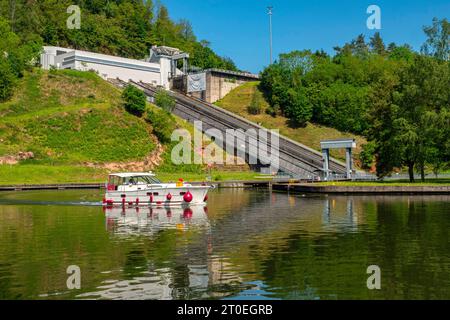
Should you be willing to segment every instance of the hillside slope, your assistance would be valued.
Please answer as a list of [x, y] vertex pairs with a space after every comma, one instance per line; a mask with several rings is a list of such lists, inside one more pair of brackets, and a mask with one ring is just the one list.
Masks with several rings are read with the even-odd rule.
[[120, 92], [92, 73], [70, 71], [46, 72], [38, 70], [27, 74], [21, 81], [20, 88], [12, 100], [0, 105], [0, 157], [27, 152], [33, 154], [27, 162], [38, 164], [77, 164], [89, 162], [128, 161], [141, 159], [155, 149], [157, 141], [150, 133], [150, 129], [145, 121], [126, 113], [120, 105]]
[[[202, 180], [209, 174], [203, 165], [174, 165], [170, 158], [172, 144], [161, 144], [153, 133], [153, 129], [150, 123], [125, 111], [122, 105], [121, 91], [99, 77], [94, 73], [69, 70], [47, 71], [36, 69], [28, 73], [21, 79], [11, 100], [0, 104], [0, 184], [19, 184], [101, 182], [105, 180], [105, 175], [110, 172], [127, 171], [156, 170], [163, 179], [175, 179], [180, 178]], [[255, 175], [247, 169], [239, 167], [240, 172], [222, 172], [225, 168], [213, 169], [212, 179], [248, 179]], [[189, 123], [175, 116], [176, 127], [186, 129], [192, 133], [194, 129]], [[149, 104], [148, 109], [158, 108]]]
[[[236, 88], [223, 98], [215, 103], [219, 106], [270, 129], [279, 129], [281, 134], [319, 151], [320, 151], [320, 140], [344, 138], [355, 138], [357, 143], [357, 147], [354, 153], [355, 165], [359, 167], [359, 155], [362, 145], [367, 141], [362, 137], [354, 134], [342, 132], [332, 128], [311, 123], [308, 123], [306, 127], [294, 128], [289, 125], [289, 121], [286, 117], [280, 116], [273, 117], [265, 113], [265, 110], [269, 105], [263, 98], [261, 102], [262, 106], [262, 113], [255, 115], [249, 114], [247, 109], [251, 102], [255, 91], [258, 90], [258, 82], [250, 82]], [[345, 150], [331, 150], [331, 155], [341, 160], [345, 159]]]

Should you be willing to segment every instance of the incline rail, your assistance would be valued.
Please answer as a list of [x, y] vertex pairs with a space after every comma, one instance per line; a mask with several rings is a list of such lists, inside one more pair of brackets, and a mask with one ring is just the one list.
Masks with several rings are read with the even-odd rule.
[[[216, 128], [222, 131], [229, 129], [239, 129], [246, 130], [251, 129], [260, 130], [269, 130], [233, 113], [211, 104], [198, 99], [193, 98], [177, 92], [170, 91], [170, 93], [176, 100], [176, 104], [173, 113], [190, 122], [197, 120], [203, 121], [204, 125], [203, 129]], [[279, 134], [279, 166], [281, 170], [294, 176], [306, 176], [310, 175], [315, 176], [323, 169], [321, 153], [293, 140]], [[148, 96], [153, 98], [158, 89], [146, 83], [130, 81], [130, 83], [142, 90]], [[330, 169], [339, 174], [345, 173], [345, 164], [332, 158], [330, 160]], [[260, 137], [254, 136], [255, 139], [261, 139]], [[270, 141], [266, 142], [270, 147]]]

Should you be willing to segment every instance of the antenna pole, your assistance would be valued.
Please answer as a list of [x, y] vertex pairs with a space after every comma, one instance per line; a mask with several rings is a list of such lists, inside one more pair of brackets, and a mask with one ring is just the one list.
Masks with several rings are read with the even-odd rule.
[[269, 18], [269, 35], [270, 53], [270, 64], [272, 64], [273, 60], [273, 56], [272, 39], [272, 11], [273, 7], [271, 6], [269, 6], [268, 8], [267, 6]]

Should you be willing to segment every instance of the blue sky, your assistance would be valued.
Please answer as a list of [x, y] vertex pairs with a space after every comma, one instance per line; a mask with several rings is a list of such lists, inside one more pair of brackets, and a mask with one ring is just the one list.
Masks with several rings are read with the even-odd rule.
[[437, 0], [429, 1], [423, 0], [371, 1], [359, 0], [323, 1], [285, 0], [161, 0], [169, 9], [170, 16], [175, 19], [185, 18], [190, 21], [199, 40], [205, 39], [211, 42], [211, 46], [218, 54], [232, 58], [240, 69], [256, 72], [261, 71], [269, 62], [268, 18], [266, 8], [269, 4], [273, 6], [273, 41], [274, 59], [281, 53], [299, 49], [323, 49], [330, 53], [334, 52], [332, 48], [351, 40], [361, 33], [365, 34], [367, 39], [377, 30], [369, 30], [366, 26], [366, 21], [369, 16], [366, 12], [368, 6], [372, 4], [378, 5], [381, 10], [381, 34], [385, 42], [408, 43], [418, 50], [425, 39], [422, 29], [422, 25], [430, 25], [433, 17], [450, 19], [450, 0]]

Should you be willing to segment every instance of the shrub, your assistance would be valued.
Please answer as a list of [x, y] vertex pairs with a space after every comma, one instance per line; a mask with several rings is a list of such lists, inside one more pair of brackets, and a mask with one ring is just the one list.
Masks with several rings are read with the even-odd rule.
[[176, 102], [174, 98], [165, 90], [163, 89], [159, 89], [155, 96], [155, 104], [159, 107], [167, 112], [172, 112], [172, 111], [175, 106]]
[[140, 90], [132, 85], [128, 85], [124, 90], [122, 94], [122, 98], [124, 101], [124, 108], [130, 113], [140, 117], [145, 112], [146, 106], [146, 97], [143, 91]]
[[312, 107], [304, 93], [300, 90], [289, 89], [288, 92], [290, 99], [289, 104], [284, 111], [286, 116], [291, 120], [294, 126], [305, 126], [307, 122], [311, 119], [312, 115]]
[[171, 139], [172, 132], [176, 129], [176, 123], [174, 118], [171, 114], [166, 111], [162, 110], [149, 110], [147, 114], [147, 121], [152, 124], [153, 129], [153, 133], [158, 139], [162, 143], [170, 143]]
[[268, 106], [265, 111], [267, 115], [268, 114], [272, 116], [272, 117], [276, 117], [278, 114], [280, 109], [278, 105], [273, 105], [275, 106]]
[[257, 90], [256, 89], [253, 95], [251, 103], [247, 108], [248, 113], [254, 115], [260, 114], [262, 110], [262, 93]]
[[5, 101], [7, 100], [12, 96], [14, 87], [16, 80], [15, 76], [9, 64], [5, 61], [0, 60], [0, 101]]

